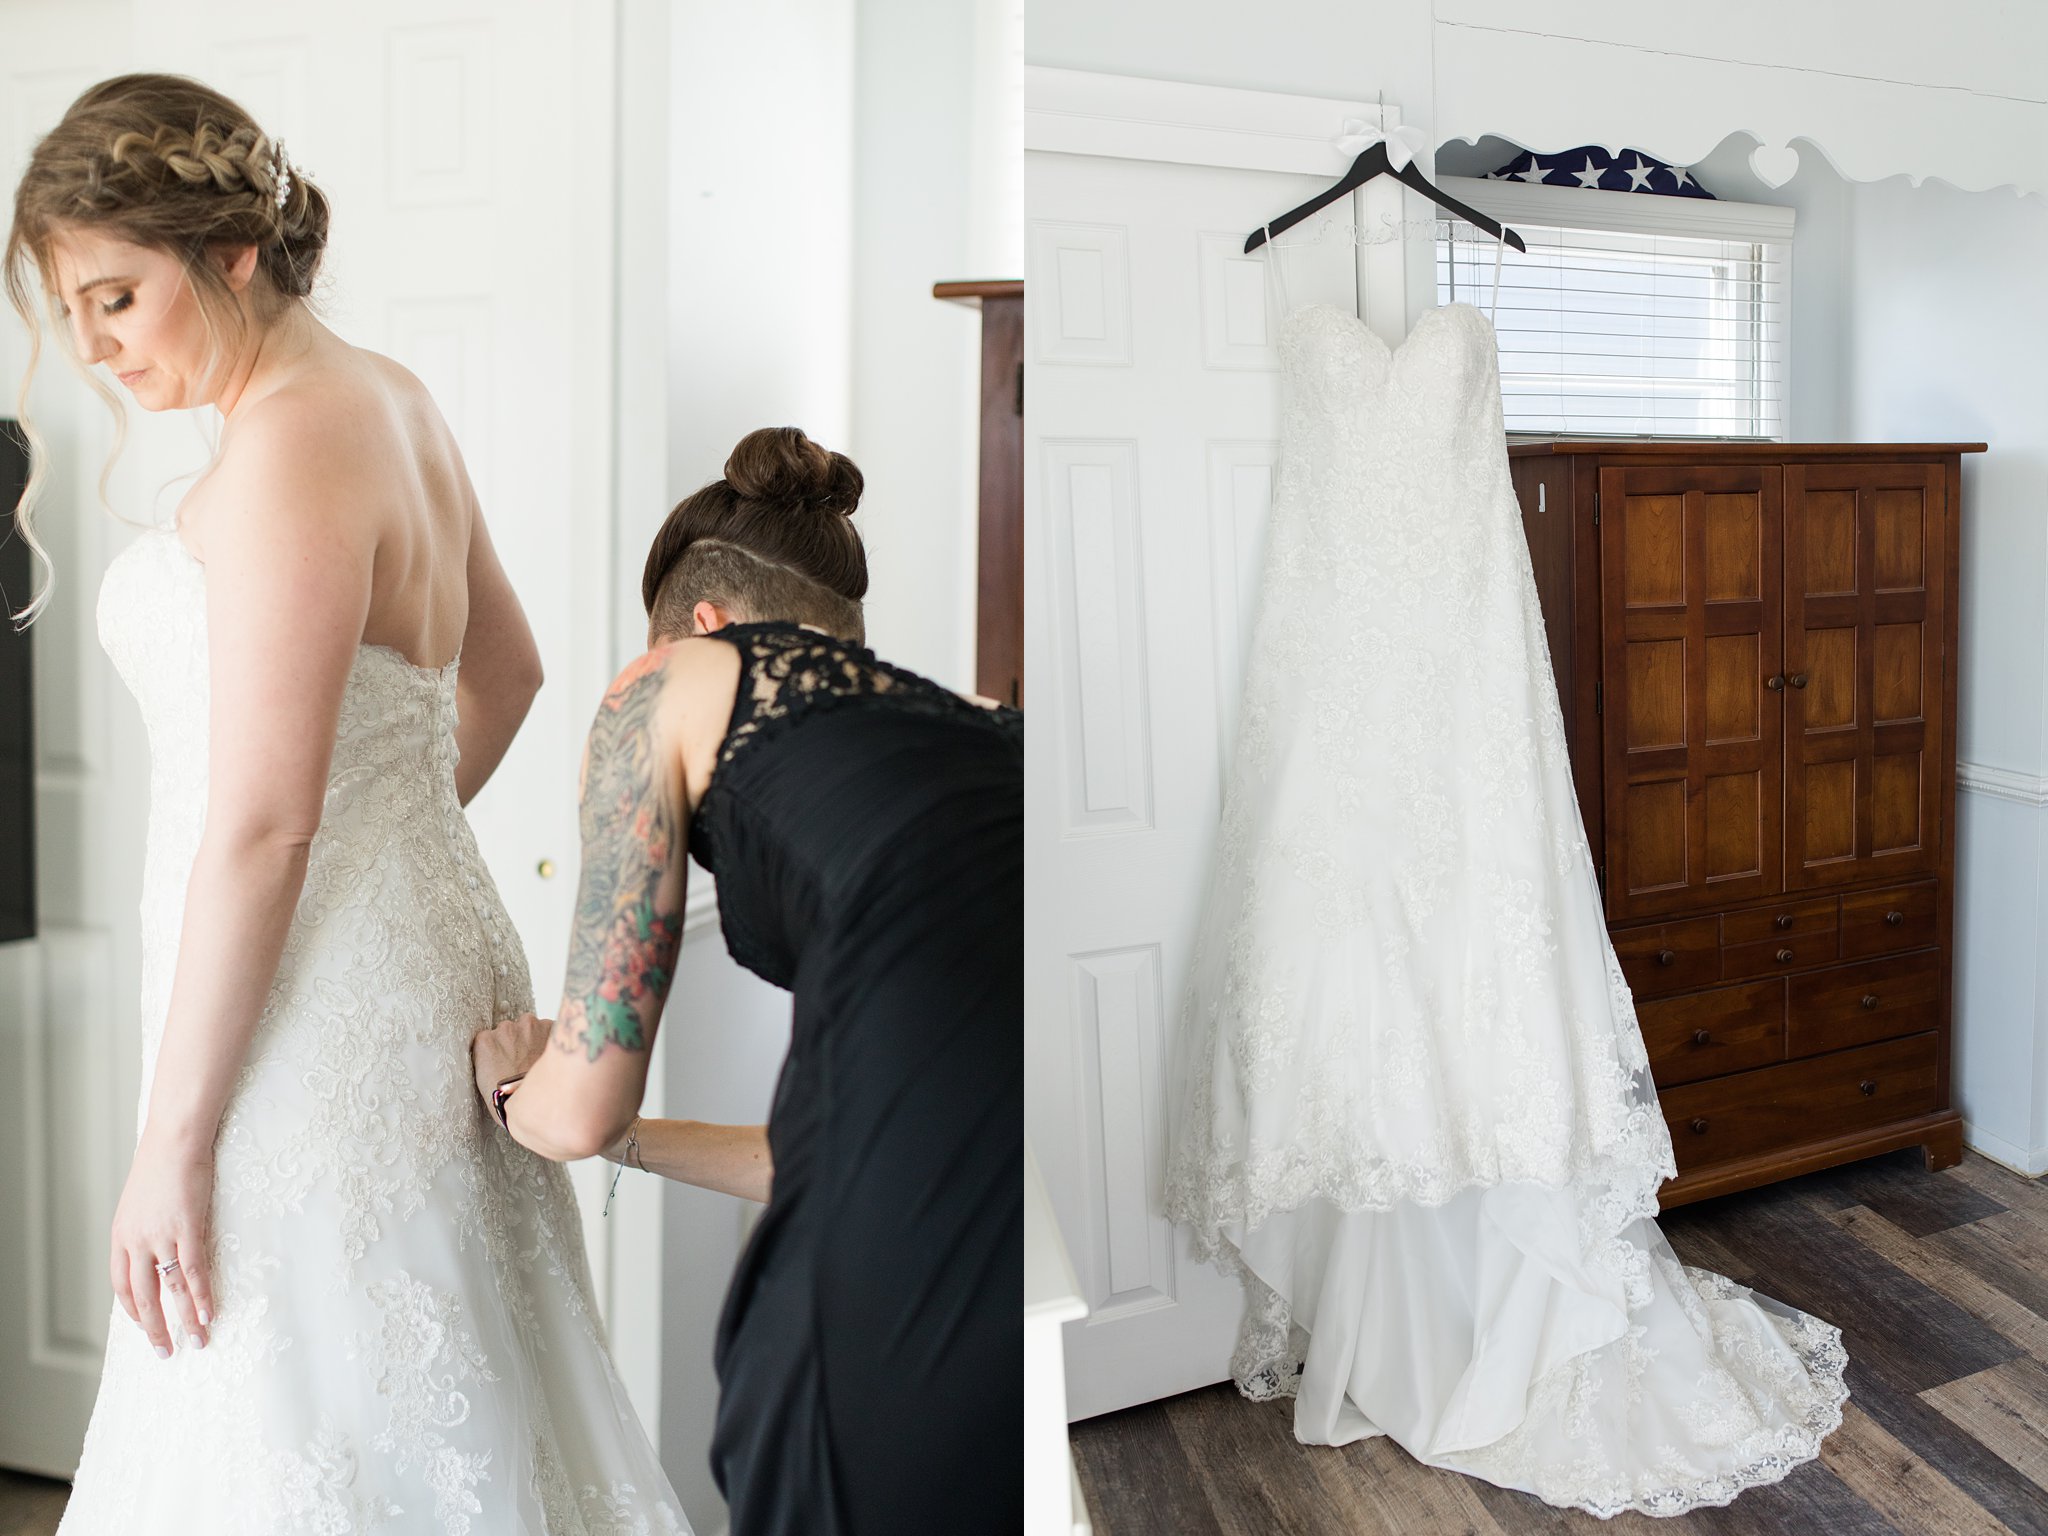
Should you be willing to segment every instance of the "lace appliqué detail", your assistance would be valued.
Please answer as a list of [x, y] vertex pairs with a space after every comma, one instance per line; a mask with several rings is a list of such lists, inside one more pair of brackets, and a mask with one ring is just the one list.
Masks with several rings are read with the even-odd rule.
[[351, 1342], [351, 1354], [369, 1364], [375, 1389], [389, 1404], [389, 1422], [370, 1444], [395, 1456], [394, 1469], [401, 1474], [418, 1469], [435, 1496], [435, 1513], [448, 1536], [470, 1536], [470, 1516], [483, 1511], [474, 1489], [487, 1475], [493, 1453], [487, 1450], [465, 1452], [449, 1442], [445, 1433], [466, 1423], [472, 1409], [468, 1390], [497, 1381], [466, 1323], [461, 1303], [402, 1273], [369, 1288], [368, 1295], [383, 1313], [383, 1327], [376, 1336], [358, 1335]]
[[1014, 730], [1020, 718], [1016, 710], [978, 706], [926, 678], [882, 660], [864, 647], [787, 622], [733, 624], [716, 634], [739, 649], [742, 660], [740, 687], [717, 761], [722, 768], [779, 725], [811, 711], [851, 699], [886, 697], [899, 708], [977, 721], [994, 730]]

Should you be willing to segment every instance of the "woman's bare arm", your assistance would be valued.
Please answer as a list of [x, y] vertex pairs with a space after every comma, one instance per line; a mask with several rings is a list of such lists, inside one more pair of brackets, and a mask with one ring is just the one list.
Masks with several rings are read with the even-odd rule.
[[502, 760], [543, 681], [540, 655], [520, 603], [500, 564], [480, 512], [473, 510], [467, 564], [469, 610], [457, 680], [458, 728], [456, 734], [459, 757], [456, 774], [458, 797], [465, 806], [480, 790]]
[[772, 1163], [765, 1126], [718, 1124], [685, 1120], [640, 1118], [636, 1130], [620, 1138], [602, 1154], [613, 1161], [644, 1169], [664, 1178], [763, 1203], [769, 1199], [772, 1181]]
[[320, 822], [343, 693], [369, 611], [376, 532], [361, 506], [348, 503], [349, 475], [325, 428], [300, 405], [279, 400], [240, 428], [234, 452], [215, 471], [206, 488], [203, 531], [210, 660], [209, 788], [205, 828], [190, 876], [168, 1020], [144, 1133], [210, 1149], [219, 1118], [267, 998], [303, 881], [311, 844]]
[[[769, 1196], [773, 1164], [765, 1126], [718, 1124], [685, 1120], [636, 1117], [627, 1130], [601, 1153], [606, 1158], [677, 1181], [765, 1203]], [[549, 1051], [554, 1022], [529, 1013], [478, 1032], [472, 1043], [474, 1074], [479, 1093], [488, 1105], [495, 1086], [527, 1076]]]
[[[221, 1119], [267, 1002], [319, 828], [342, 699], [369, 609], [376, 534], [364, 508], [348, 501], [356, 457], [319, 418], [291, 402], [277, 399], [252, 411], [204, 489], [202, 534], [209, 650], [208, 808], [203, 833], [189, 875], [173, 984], [138, 1147], [112, 1223], [109, 1263], [115, 1297], [167, 1358], [172, 1320], [201, 1348], [210, 1331], [212, 1296], [210, 1214], [214, 1151]], [[155, 1266], [174, 1254], [181, 1266], [166, 1273]]]
[[597, 1155], [625, 1133], [644, 1096], [648, 1058], [680, 952], [689, 814], [731, 710], [739, 659], [732, 646], [713, 640], [686, 640], [652, 650], [622, 671], [601, 704], [586, 747], [582, 789], [582, 868], [563, 996], [548, 1048], [507, 1103], [507, 1125], [516, 1140], [545, 1157], [567, 1160]]

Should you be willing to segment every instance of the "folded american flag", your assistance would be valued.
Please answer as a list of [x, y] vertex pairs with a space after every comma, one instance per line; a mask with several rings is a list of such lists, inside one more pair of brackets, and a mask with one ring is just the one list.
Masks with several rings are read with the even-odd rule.
[[1545, 154], [1525, 151], [1488, 174], [1487, 178], [1615, 191], [1630, 191], [1713, 199], [1713, 195], [1691, 176], [1688, 168], [1674, 166], [1630, 148], [1613, 155], [1598, 145]]

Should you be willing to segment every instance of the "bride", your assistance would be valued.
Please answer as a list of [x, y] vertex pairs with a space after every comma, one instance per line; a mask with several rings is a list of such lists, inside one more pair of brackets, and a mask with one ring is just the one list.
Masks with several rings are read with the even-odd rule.
[[[72, 1536], [160, 1532], [677, 1533], [688, 1527], [608, 1356], [566, 1173], [493, 1133], [470, 1094], [470, 1036], [533, 1003], [525, 960], [461, 811], [503, 756], [541, 681], [537, 654], [446, 425], [418, 380], [390, 360], [346, 344], [306, 304], [327, 239], [328, 200], [238, 106], [190, 79], [132, 74], [90, 88], [39, 143], [18, 188], [5, 262], [10, 298], [35, 333], [41, 296], [82, 366], [103, 366], [145, 410], [218, 409], [220, 451], [169, 527], [139, 536], [108, 569], [98, 612], [103, 642], [140, 704], [152, 745], [151, 811], [143, 893], [143, 1084], [138, 1147], [112, 1226], [111, 1277], [119, 1308], [64, 1530]], [[17, 517], [30, 545], [40, 463]]]

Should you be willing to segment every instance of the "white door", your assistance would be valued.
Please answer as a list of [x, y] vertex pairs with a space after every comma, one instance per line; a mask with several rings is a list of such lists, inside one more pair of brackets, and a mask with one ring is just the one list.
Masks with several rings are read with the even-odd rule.
[[[1276, 298], [1262, 258], [1242, 256], [1245, 233], [1330, 186], [1350, 160], [1334, 146], [1347, 118], [1378, 118], [1364, 105], [1033, 70], [1027, 86], [1027, 515], [1033, 531], [1026, 604], [1027, 654], [1036, 702], [1027, 743], [1027, 1127], [1090, 1311], [1067, 1329], [1068, 1413], [1077, 1419], [1225, 1378], [1243, 1301], [1237, 1285], [1189, 1257], [1185, 1238], [1159, 1214], [1167, 1134], [1166, 1066], [1214, 837], [1277, 451]], [[1322, 217], [1335, 236], [1286, 256], [1287, 301], [1342, 304], [1397, 341], [1407, 328], [1404, 244], [1354, 245], [1351, 219], [1400, 215], [1400, 191], [1382, 184]]]
[[[539, 640], [549, 685], [470, 817], [528, 951], [543, 1012], [558, 999], [577, 872], [576, 784], [582, 737], [613, 665], [609, 608], [615, 485], [645, 480], [647, 465], [618, 457], [615, 388], [617, 8], [565, 0], [297, 0], [266, 7], [252, 32], [248, 7], [216, 0], [179, 5], [10, 0], [0, 10], [0, 171], [11, 188], [32, 142], [86, 84], [128, 68], [191, 73], [242, 102], [321, 184], [336, 207], [323, 310], [341, 335], [403, 361], [429, 385], [460, 442], [498, 548]], [[99, 509], [94, 485], [108, 434], [99, 404], [47, 353], [37, 412], [51, 429], [60, 492], [43, 519], [63, 568], [63, 599], [36, 628], [42, 938], [0, 950], [0, 1464], [70, 1474], [96, 1386], [110, 1300], [104, 1261], [107, 1224], [132, 1151], [138, 1044], [135, 923], [146, 780], [140, 722], [92, 637], [92, 603], [100, 572], [127, 532]], [[657, 1262], [612, 1275], [607, 1240], [615, 1218], [586, 1224], [621, 1366], [651, 1429], [658, 1404]], [[139, 420], [112, 499], [130, 517], [164, 516], [177, 492], [159, 489], [206, 454], [189, 421]], [[24, 356], [16, 326], [0, 317], [0, 388], [10, 402]], [[659, 1255], [659, 1207], [636, 1192], [635, 1253]], [[605, 1172], [589, 1164], [578, 1172], [589, 1218]]]

